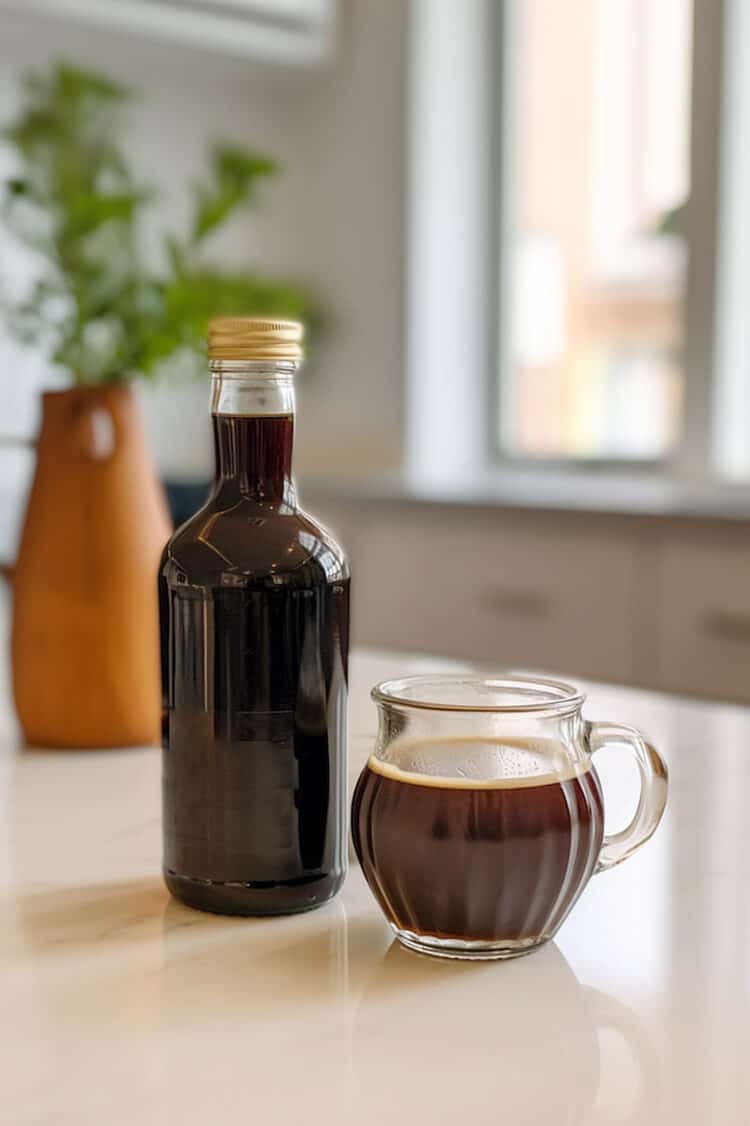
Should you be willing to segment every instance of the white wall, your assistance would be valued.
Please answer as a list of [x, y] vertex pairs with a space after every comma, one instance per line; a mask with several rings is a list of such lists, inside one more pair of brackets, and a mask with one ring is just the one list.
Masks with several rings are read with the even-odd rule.
[[[232, 139], [273, 155], [284, 165], [284, 176], [266, 186], [259, 209], [218, 237], [212, 250], [234, 265], [254, 264], [315, 286], [329, 314], [330, 332], [299, 378], [300, 431], [297, 454], [298, 474], [316, 471], [365, 472], [399, 465], [403, 451], [403, 362], [402, 351], [406, 0], [343, 0], [338, 50], [332, 63], [318, 70], [294, 71], [151, 42], [39, 17], [4, 17], [0, 47], [0, 120], [10, 115], [19, 74], [28, 66], [43, 66], [60, 57], [105, 70], [138, 88], [139, 97], [132, 109], [129, 141], [134, 161], [162, 192], [152, 226], [178, 225], [186, 211], [190, 181], [202, 170], [207, 145], [213, 138]], [[164, 387], [145, 399], [154, 448], [162, 472], [184, 480], [208, 474], [212, 465], [206, 413], [206, 385]], [[0, 383], [0, 435], [33, 432], [37, 384], [50, 382], [47, 366], [8, 342], [0, 329], [0, 364], [18, 378]], [[0, 488], [6, 494], [9, 480], [27, 476], [31, 459], [8, 449], [0, 455]], [[0, 233], [0, 270], [13, 269], [7, 241]]]
[[401, 462], [404, 433], [404, 333], [406, 85], [407, 0], [352, 0], [343, 4], [340, 48], [332, 67], [306, 91], [294, 113], [295, 147], [296, 244], [288, 263], [316, 283], [332, 318], [330, 337], [300, 377], [300, 433], [298, 465], [303, 469], [363, 474], [397, 466]]

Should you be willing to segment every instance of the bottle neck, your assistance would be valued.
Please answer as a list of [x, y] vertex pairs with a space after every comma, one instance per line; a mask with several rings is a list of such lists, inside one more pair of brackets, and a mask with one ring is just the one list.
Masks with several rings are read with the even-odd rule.
[[293, 375], [296, 364], [284, 361], [222, 361], [211, 361], [212, 381], [211, 409], [213, 421], [216, 469], [214, 495], [231, 504], [241, 498], [248, 498], [273, 507], [283, 506], [295, 507], [296, 500], [292, 474], [292, 457], [295, 402], [294, 398]]

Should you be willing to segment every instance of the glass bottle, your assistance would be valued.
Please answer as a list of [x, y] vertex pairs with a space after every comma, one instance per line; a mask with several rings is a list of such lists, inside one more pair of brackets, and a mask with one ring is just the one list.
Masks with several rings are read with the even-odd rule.
[[298, 507], [291, 469], [294, 420], [294, 373], [301, 359], [302, 326], [292, 322], [225, 317], [212, 323], [209, 336], [216, 471], [213, 489], [206, 505], [174, 534], [164, 550], [159, 577], [163, 697], [163, 860], [165, 881], [172, 894], [189, 905], [214, 912], [251, 915], [282, 914], [310, 909], [330, 899], [342, 884], [346, 867], [345, 822], [349, 569], [343, 552], [330, 535]]

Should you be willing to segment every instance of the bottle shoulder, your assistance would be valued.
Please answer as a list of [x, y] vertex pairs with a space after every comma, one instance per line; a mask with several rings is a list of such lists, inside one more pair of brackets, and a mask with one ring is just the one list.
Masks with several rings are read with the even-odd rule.
[[227, 508], [221, 508], [210, 501], [175, 532], [166, 546], [162, 561], [161, 573], [169, 582], [208, 585], [247, 585], [272, 583], [277, 586], [283, 577], [284, 585], [306, 587], [349, 579], [349, 567], [343, 550], [328, 530], [302, 510], [263, 505], [245, 499]]
[[341, 570], [342, 576], [348, 578], [350, 574], [348, 558], [344, 549], [335, 537], [332, 531], [322, 524], [313, 516], [301, 509], [297, 509], [297, 516], [304, 525], [304, 532], [324, 548], [337, 563]]

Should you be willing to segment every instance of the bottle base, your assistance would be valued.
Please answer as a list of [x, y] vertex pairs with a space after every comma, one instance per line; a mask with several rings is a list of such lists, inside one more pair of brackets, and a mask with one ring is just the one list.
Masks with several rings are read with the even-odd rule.
[[474, 940], [464, 940], [456, 938], [443, 938], [431, 935], [423, 935], [400, 929], [390, 924], [399, 942], [405, 947], [418, 953], [436, 957], [461, 960], [506, 960], [527, 955], [546, 943], [550, 936], [541, 936], [536, 938], [492, 941]]
[[281, 916], [309, 911], [323, 905], [336, 895], [343, 883], [345, 873], [341, 872], [294, 882], [260, 884], [212, 881], [182, 875], [164, 868], [163, 875], [166, 886], [172, 896], [189, 907], [214, 914], [253, 917]]

